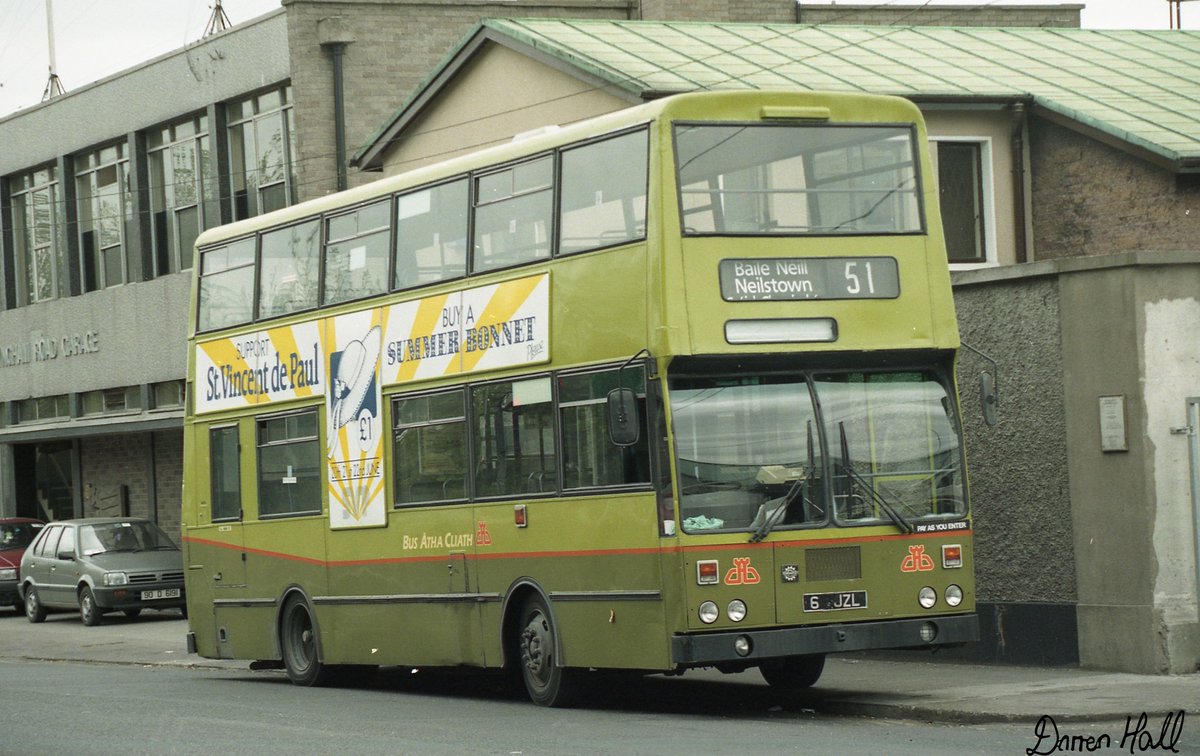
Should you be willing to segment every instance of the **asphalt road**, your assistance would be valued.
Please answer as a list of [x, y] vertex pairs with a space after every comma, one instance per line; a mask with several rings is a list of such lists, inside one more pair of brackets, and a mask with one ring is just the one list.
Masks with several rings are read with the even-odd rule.
[[[175, 612], [148, 612], [135, 621], [113, 614], [100, 627], [84, 628], [76, 614], [54, 615], [37, 626], [11, 611], [0, 613], [0, 754], [109, 753], [639, 753], [989, 753], [1062, 752], [1052, 748], [1059, 736], [1100, 744], [1099, 751], [1200, 753], [1199, 676], [1142, 676], [1071, 669], [1021, 668], [875, 659], [855, 655], [831, 657], [819, 685], [798, 699], [782, 700], [754, 671], [732, 676], [700, 670], [680, 677], [595, 677], [594, 694], [576, 710], [550, 710], [535, 706], [494, 676], [477, 671], [441, 672], [384, 669], [376, 677], [339, 690], [294, 688], [279, 671], [252, 672], [245, 661], [207, 660], [185, 653], [186, 622]], [[1135, 751], [1120, 746], [1125, 728], [1142, 712], [1150, 716]], [[1185, 708], [1189, 719], [1177, 718], [1179, 739], [1164, 742], [1160, 730]]]

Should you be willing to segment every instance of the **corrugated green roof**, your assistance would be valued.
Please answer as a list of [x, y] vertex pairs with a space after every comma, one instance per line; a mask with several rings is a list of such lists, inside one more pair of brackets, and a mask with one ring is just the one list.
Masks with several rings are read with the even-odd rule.
[[1147, 151], [1180, 169], [1200, 168], [1200, 32], [1101, 30], [1046, 28], [908, 27], [687, 23], [548, 19], [485, 20], [489, 36], [527, 45], [638, 96], [702, 89], [756, 88], [763, 89], [791, 88], [895, 94], [912, 98], [1030, 98], [1035, 105]]

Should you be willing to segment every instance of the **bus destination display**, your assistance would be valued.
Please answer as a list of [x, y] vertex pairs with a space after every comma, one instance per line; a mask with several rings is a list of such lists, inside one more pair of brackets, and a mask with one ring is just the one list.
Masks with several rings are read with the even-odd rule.
[[722, 299], [728, 301], [839, 299], [891, 299], [899, 296], [898, 266], [894, 257], [843, 257], [839, 258], [729, 259], [721, 260], [719, 269]]

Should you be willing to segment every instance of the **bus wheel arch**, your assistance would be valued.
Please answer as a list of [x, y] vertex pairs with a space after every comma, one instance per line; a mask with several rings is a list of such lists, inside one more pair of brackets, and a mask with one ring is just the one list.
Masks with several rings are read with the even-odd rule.
[[562, 652], [563, 642], [561, 629], [554, 616], [551, 603], [543, 590], [530, 580], [513, 586], [506, 597], [503, 622], [504, 632], [505, 667], [521, 680], [530, 699], [537, 704], [550, 707], [567, 707], [576, 702], [582, 687], [582, 671], [564, 666]]

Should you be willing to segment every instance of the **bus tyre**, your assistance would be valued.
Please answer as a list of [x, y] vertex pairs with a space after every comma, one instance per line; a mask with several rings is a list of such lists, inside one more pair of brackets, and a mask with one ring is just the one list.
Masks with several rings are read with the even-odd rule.
[[332, 669], [320, 661], [315, 627], [310, 609], [306, 601], [300, 598], [292, 598], [286, 603], [281, 616], [280, 635], [280, 644], [285, 670], [292, 683], [303, 686], [320, 686], [329, 684], [332, 679]]
[[517, 640], [522, 678], [529, 697], [536, 704], [551, 707], [566, 707], [572, 705], [578, 696], [580, 686], [579, 671], [559, 666], [556, 656], [556, 631], [549, 611], [544, 599], [538, 594], [527, 599], [522, 607]]
[[84, 625], [90, 627], [96, 626], [100, 624], [102, 615], [96, 604], [92, 591], [87, 585], [81, 588], [78, 599], [80, 618]]
[[787, 690], [797, 690], [811, 687], [818, 681], [822, 674], [825, 662], [825, 654], [810, 655], [775, 659], [763, 662], [759, 667], [761, 675], [771, 687]]
[[32, 623], [41, 623], [46, 619], [47, 611], [40, 601], [37, 590], [34, 586], [30, 585], [26, 588], [24, 599], [26, 618]]

